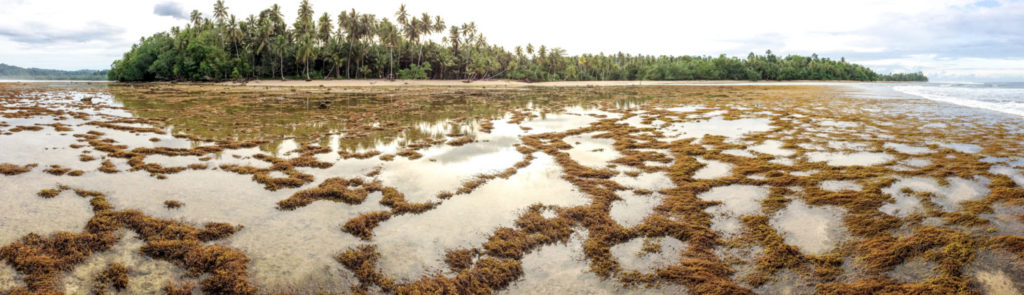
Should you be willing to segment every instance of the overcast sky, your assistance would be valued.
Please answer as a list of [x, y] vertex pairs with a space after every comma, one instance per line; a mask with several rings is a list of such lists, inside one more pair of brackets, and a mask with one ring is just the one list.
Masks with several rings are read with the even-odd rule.
[[[612, 1], [526, 0], [504, 1], [472, 0], [387, 0], [341, 1], [311, 0], [317, 16], [326, 11], [335, 19], [340, 11], [355, 8], [358, 12], [392, 18], [399, 5], [404, 2], [415, 15], [424, 12], [444, 17], [449, 26], [474, 20], [490, 42], [510, 48], [529, 43], [565, 48], [569, 54], [621, 52], [663, 55], [716, 55], [721, 53], [743, 56], [750, 52], [763, 53], [767, 48], [780, 55], [817, 53], [822, 56], [840, 58], [866, 65], [880, 72], [924, 71], [934, 81], [1024, 81], [1024, 0], [912, 0], [826, 1], [822, 0], [770, 1]], [[0, 0], [0, 62], [19, 66], [62, 69], [105, 69], [141, 37], [187, 24], [189, 12], [196, 8], [207, 16], [211, 15], [213, 0], [144, 0], [120, 1], [42, 0]], [[226, 0], [229, 11], [240, 19], [277, 3], [281, 5], [290, 25], [295, 16], [299, 0]]]

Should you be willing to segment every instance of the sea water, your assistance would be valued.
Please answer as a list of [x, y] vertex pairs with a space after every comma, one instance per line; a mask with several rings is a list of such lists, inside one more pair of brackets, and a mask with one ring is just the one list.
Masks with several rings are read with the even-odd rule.
[[935, 101], [1007, 113], [1024, 117], [1024, 82], [993, 82], [991, 83], [927, 83], [900, 85], [893, 86], [893, 90], [915, 96]]

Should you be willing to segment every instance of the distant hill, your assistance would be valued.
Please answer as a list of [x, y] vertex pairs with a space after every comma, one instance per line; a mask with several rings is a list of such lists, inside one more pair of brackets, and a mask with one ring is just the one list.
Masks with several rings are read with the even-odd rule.
[[108, 70], [87, 70], [67, 71], [46, 69], [30, 68], [24, 68], [0, 63], [0, 79], [14, 79], [37, 80], [107, 80], [107, 74]]

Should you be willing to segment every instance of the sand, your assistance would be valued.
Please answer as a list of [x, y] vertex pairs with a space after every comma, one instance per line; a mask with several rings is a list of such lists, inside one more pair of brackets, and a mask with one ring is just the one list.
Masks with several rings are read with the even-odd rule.
[[778, 85], [792, 85], [821, 84], [825, 85], [861, 83], [852, 81], [785, 81], [781, 82], [775, 81], [724, 81], [713, 80], [691, 81], [567, 81], [545, 82], [526, 82], [510, 80], [477, 80], [473, 81], [459, 80], [394, 80], [372, 79], [358, 79], [354, 80], [314, 80], [310, 81], [298, 80], [255, 80], [244, 83], [234, 82], [224, 82], [218, 84], [229, 85], [264, 86], [287, 87], [395, 87], [408, 86], [421, 87], [425, 86], [438, 87], [580, 87], [603, 86], [655, 86], [678, 85]]

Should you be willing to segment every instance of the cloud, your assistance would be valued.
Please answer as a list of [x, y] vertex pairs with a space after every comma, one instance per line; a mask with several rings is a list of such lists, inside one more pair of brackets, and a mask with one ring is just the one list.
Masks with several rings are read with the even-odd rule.
[[153, 13], [160, 16], [169, 16], [178, 19], [188, 19], [188, 16], [182, 7], [180, 3], [170, 1], [158, 3], [154, 6]]
[[0, 27], [0, 36], [5, 37], [12, 41], [25, 44], [38, 45], [46, 45], [69, 42], [74, 43], [83, 43], [93, 41], [119, 41], [119, 36], [125, 29], [98, 22], [90, 22], [78, 29], [54, 28], [46, 24], [34, 22], [30, 22], [20, 27]]

